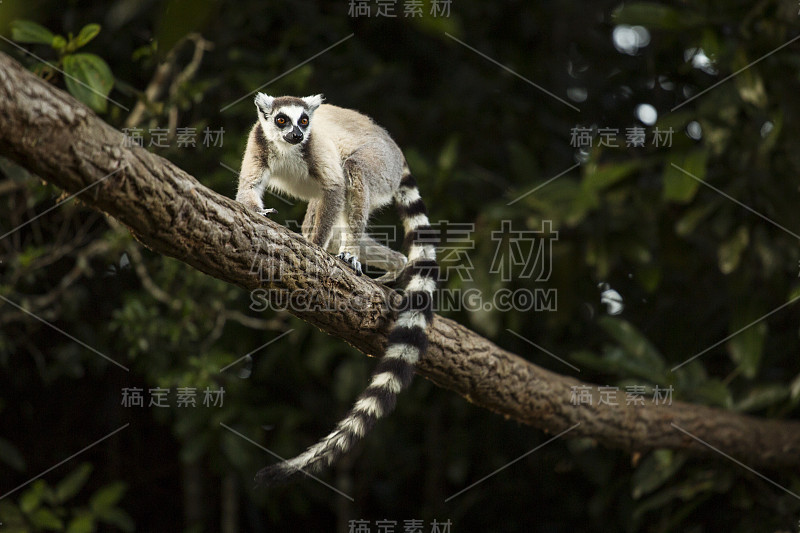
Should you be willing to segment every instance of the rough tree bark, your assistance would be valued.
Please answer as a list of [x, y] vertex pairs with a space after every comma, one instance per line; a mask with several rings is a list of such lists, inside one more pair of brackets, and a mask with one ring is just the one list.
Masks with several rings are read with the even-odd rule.
[[[366, 354], [381, 354], [397, 295], [364, 277], [356, 277], [337, 259], [292, 232], [209, 189], [170, 162], [139, 147], [123, 147], [123, 135], [70, 96], [31, 74], [7, 55], [0, 53], [0, 153], [71, 193], [81, 191], [80, 200], [124, 223], [143, 244], [160, 253], [172, 256], [208, 274], [247, 290], [262, 289], [262, 294], [275, 306], [287, 292], [323, 303], [337, 311], [297, 307], [293, 314], [348, 342]], [[627, 406], [622, 392], [615, 405], [597, 405], [598, 387], [545, 370], [499, 347], [457, 323], [437, 316], [430, 330], [430, 349], [418, 365], [418, 372], [436, 384], [459, 393], [469, 401], [507, 417], [556, 434], [571, 428], [567, 437], [589, 437], [604, 445], [638, 453], [663, 447], [720, 457], [698, 438], [750, 466], [799, 466], [800, 422], [766, 420], [704, 406], [675, 402], [670, 406]], [[572, 405], [571, 397], [574, 386], [591, 385], [594, 405]]]

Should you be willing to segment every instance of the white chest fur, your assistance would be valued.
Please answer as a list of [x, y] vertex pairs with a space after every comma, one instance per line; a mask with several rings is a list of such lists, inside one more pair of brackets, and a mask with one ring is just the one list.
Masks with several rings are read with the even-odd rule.
[[267, 178], [267, 188], [274, 191], [306, 201], [319, 197], [321, 190], [318, 182], [309, 175], [309, 169], [299, 146], [289, 146], [276, 150], [275, 157], [271, 164], [271, 168], [265, 172], [264, 178]]

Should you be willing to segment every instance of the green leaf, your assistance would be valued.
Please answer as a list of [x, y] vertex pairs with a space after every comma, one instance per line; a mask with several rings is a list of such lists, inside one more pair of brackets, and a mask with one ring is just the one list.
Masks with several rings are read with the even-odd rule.
[[121, 482], [115, 482], [100, 489], [94, 493], [90, 500], [90, 507], [94, 512], [99, 514], [101, 512], [112, 508], [122, 497], [127, 489], [126, 483]]
[[64, 70], [66, 74], [65, 81], [67, 88], [71, 94], [97, 112], [105, 112], [107, 105], [107, 96], [113, 87], [114, 79], [110, 69], [104, 60], [97, 55], [81, 53], [66, 55], [63, 59]]
[[651, 28], [676, 30], [692, 27], [703, 23], [703, 18], [695, 12], [683, 11], [661, 4], [646, 2], [640, 2], [624, 5], [615, 10], [613, 14], [613, 22], [617, 24], [642, 25]]
[[568, 360], [583, 367], [587, 367], [597, 371], [608, 371], [608, 366], [605, 360], [600, 356], [587, 350], [579, 350], [581, 351], [570, 352]]
[[662, 449], [660, 450], [655, 450], [644, 459], [632, 476], [632, 498], [637, 499], [652, 492], [660, 487], [675, 474], [684, 463], [686, 459], [683, 455], [677, 453], [671, 450]]
[[703, 149], [699, 149], [686, 153], [675, 153], [668, 158], [664, 170], [663, 179], [664, 187], [663, 196], [666, 201], [674, 201], [682, 203], [689, 203], [694, 197], [700, 185], [701, 181], [705, 180], [706, 170], [707, 151]]
[[598, 320], [598, 324], [621, 345], [625, 353], [624, 366], [630, 371], [655, 383], [659, 383], [664, 378], [665, 364], [660, 352], [653, 346], [647, 338], [643, 335], [630, 323], [622, 319], [611, 317], [603, 317]]
[[29, 268], [33, 262], [47, 253], [46, 247], [39, 247], [29, 246], [19, 253], [17, 260], [19, 265], [24, 268]]
[[[567, 214], [567, 218], [568, 224], [574, 226], [580, 222], [592, 211], [596, 209], [600, 206], [600, 198], [597, 192], [587, 188], [583, 187], [574, 191], [571, 196], [572, 203]], [[564, 185], [566, 181], [559, 184]], [[547, 192], [553, 192], [553, 188], [552, 190]]]
[[705, 220], [708, 215], [714, 210], [716, 204], [708, 203], [694, 208], [687, 211], [685, 215], [675, 223], [675, 232], [681, 236], [686, 236], [693, 232], [698, 225]]
[[54, 38], [52, 43], [52, 47], [59, 52], [63, 52], [67, 44], [67, 40], [62, 36], [59, 35]]
[[789, 397], [790, 393], [789, 386], [783, 385], [765, 385], [758, 386], [752, 390], [740, 401], [734, 405], [734, 409], [743, 412], [748, 412], [757, 411], [785, 400]]
[[83, 510], [72, 519], [67, 529], [67, 533], [92, 533], [95, 529], [95, 521], [93, 516], [89, 513]]
[[633, 520], [637, 523], [641, 521], [645, 514], [655, 509], [667, 508], [670, 501], [677, 499], [687, 502], [699, 502], [705, 494], [716, 492], [723, 493], [729, 489], [732, 484], [732, 474], [728, 472], [714, 473], [701, 471], [693, 474], [691, 478], [678, 484], [667, 487], [643, 501], [636, 507], [632, 515]]
[[791, 288], [787, 297], [786, 302], [790, 302], [796, 299], [800, 298], [800, 285], [798, 285]]
[[86, 482], [93, 468], [90, 464], [84, 463], [60, 482], [56, 487], [55, 494], [56, 503], [63, 503], [73, 497], [79, 492]]
[[101, 25], [92, 23], [87, 25], [82, 28], [77, 36], [74, 41], [76, 49], [84, 46], [98, 35], [101, 29]]
[[28, 490], [24, 492], [20, 499], [20, 508], [23, 513], [30, 514], [38, 508], [41, 502], [44, 491], [43, 481], [39, 483], [34, 483]]
[[768, 326], [764, 320], [754, 324], [763, 314], [760, 306], [751, 303], [748, 305], [744, 305], [734, 311], [730, 326], [730, 332], [735, 335], [728, 341], [728, 349], [730, 357], [739, 367], [746, 378], [753, 379], [759, 371]]
[[124, 511], [118, 508], [111, 508], [98, 513], [97, 517], [99, 520], [115, 526], [124, 531], [131, 532], [135, 530], [135, 524], [132, 518]]
[[586, 171], [582, 184], [582, 188], [598, 191], [609, 187], [624, 179], [641, 167], [642, 163], [636, 160], [627, 162], [598, 165], [592, 164]]
[[744, 226], [740, 226], [726, 241], [721, 244], [718, 250], [718, 263], [720, 271], [724, 274], [732, 274], [738, 267], [743, 253], [747, 248], [750, 242], [748, 229]]
[[59, 531], [63, 530], [64, 525], [60, 518], [52, 511], [50, 509], [40, 508], [29, 517], [32, 524], [38, 528]]
[[439, 154], [438, 165], [440, 169], [446, 172], [450, 172], [453, 168], [458, 158], [458, 139], [455, 137], [451, 137], [446, 143]]
[[11, 37], [13, 41], [24, 43], [34, 43], [52, 45], [56, 36], [46, 28], [34, 22], [26, 20], [14, 20], [11, 24]]
[[711, 28], [703, 28], [702, 37], [700, 43], [700, 47], [709, 59], [715, 61], [720, 57], [721, 53], [720, 39], [715, 31]]
[[25, 527], [26, 521], [19, 509], [11, 502], [10, 499], [0, 500], [0, 522], [4, 523], [0, 527], [0, 531], [19, 531], [23, 533], [27, 533], [29, 530]]
[[765, 108], [768, 102], [765, 88], [763, 80], [759, 74], [757, 68], [749, 68], [750, 62], [743, 49], [738, 49], [736, 58], [733, 64], [739, 74], [734, 79], [740, 98], [745, 102], [760, 108]]
[[715, 379], [708, 379], [691, 391], [688, 399], [698, 401], [705, 404], [727, 408], [732, 407], [732, 396], [726, 384], [719, 380]]
[[148, 59], [154, 56], [157, 51], [157, 44], [154, 40], [150, 43], [142, 46], [136, 49], [132, 54], [132, 61], [138, 61], [142, 59]]

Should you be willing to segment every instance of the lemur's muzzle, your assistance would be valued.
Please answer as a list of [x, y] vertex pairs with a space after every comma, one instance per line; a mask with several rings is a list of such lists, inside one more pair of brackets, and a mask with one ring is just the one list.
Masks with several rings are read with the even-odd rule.
[[292, 131], [284, 135], [284, 139], [291, 144], [296, 144], [302, 141], [303, 137], [302, 131], [296, 126], [295, 126]]

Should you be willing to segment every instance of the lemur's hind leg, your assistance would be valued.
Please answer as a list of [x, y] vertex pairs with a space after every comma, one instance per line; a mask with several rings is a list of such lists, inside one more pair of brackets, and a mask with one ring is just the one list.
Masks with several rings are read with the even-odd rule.
[[[371, 169], [369, 160], [361, 160], [358, 155], [353, 155], [342, 165], [347, 186], [347, 198], [345, 204], [342, 237], [339, 250], [339, 257], [348, 262], [359, 274], [361, 269], [361, 262], [387, 271], [389, 278], [394, 279], [406, 262], [405, 256], [383, 245], [367, 234], [367, 225], [371, 206], [368, 185], [375, 176], [366, 175]], [[376, 169], [372, 171], [381, 171]]]
[[352, 158], [345, 161], [343, 166], [345, 186], [345, 198], [343, 204], [343, 208], [337, 221], [337, 226], [334, 232], [341, 236], [338, 248], [338, 257], [349, 264], [358, 275], [362, 274], [361, 262], [359, 258], [360, 251], [359, 242], [365, 230], [369, 214], [369, 198], [363, 174], [356, 159]]

